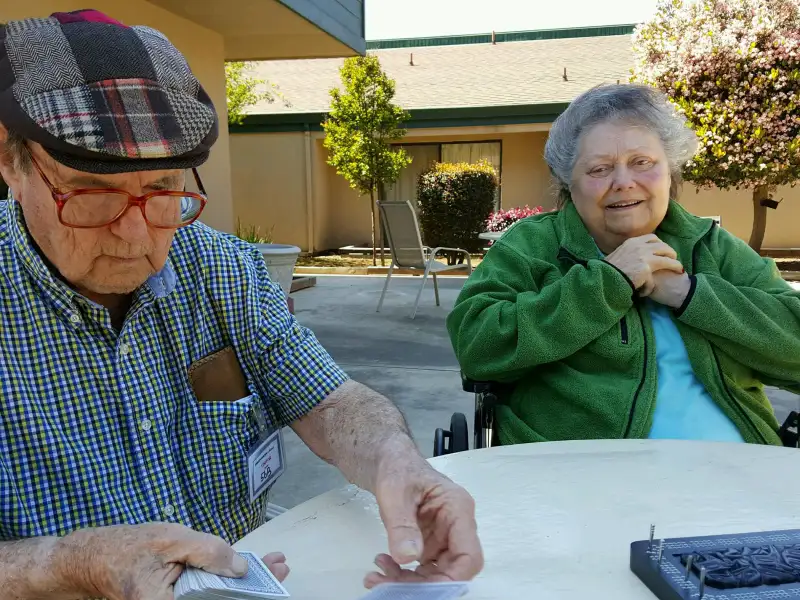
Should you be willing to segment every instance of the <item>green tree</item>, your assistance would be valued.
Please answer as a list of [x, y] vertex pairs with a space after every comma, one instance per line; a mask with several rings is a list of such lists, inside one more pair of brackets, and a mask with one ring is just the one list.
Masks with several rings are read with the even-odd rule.
[[634, 36], [636, 63], [633, 80], [655, 86], [665, 93], [699, 136], [701, 143], [697, 154], [684, 170], [685, 179], [700, 187], [752, 189], [754, 216], [749, 245], [760, 251], [765, 232], [768, 208], [777, 208], [778, 202], [769, 196], [779, 185], [795, 185], [800, 176], [800, 54], [800, 0], [660, 0], [655, 17], [638, 28]]
[[[288, 106], [286, 101], [274, 85], [261, 78], [252, 76], [255, 66], [253, 62], [232, 61], [225, 63], [227, 108], [229, 124], [241, 124], [245, 116], [245, 109], [263, 100], [273, 103], [276, 96], [281, 97]], [[267, 86], [272, 89], [263, 89]]]
[[401, 172], [411, 161], [404, 149], [392, 147], [392, 142], [401, 139], [407, 132], [400, 126], [410, 117], [403, 109], [392, 102], [395, 95], [395, 83], [383, 72], [378, 57], [370, 55], [347, 58], [340, 72], [343, 91], [336, 87], [330, 91], [331, 107], [323, 126], [326, 133], [324, 145], [329, 151], [328, 164], [335, 168], [337, 173], [343, 176], [360, 195], [369, 195], [372, 221], [372, 233], [373, 265], [377, 264], [376, 259], [376, 221], [375, 217], [376, 195], [382, 199], [384, 187], [396, 182]]

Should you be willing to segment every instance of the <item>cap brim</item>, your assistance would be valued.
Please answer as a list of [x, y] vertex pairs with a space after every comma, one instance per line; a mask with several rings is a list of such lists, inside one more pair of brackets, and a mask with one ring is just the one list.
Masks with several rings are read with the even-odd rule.
[[210, 152], [199, 153], [190, 156], [152, 159], [128, 159], [110, 160], [104, 155], [101, 160], [96, 158], [90, 159], [79, 157], [73, 154], [59, 151], [43, 146], [43, 148], [54, 160], [63, 165], [81, 172], [106, 175], [136, 172], [164, 170], [181, 170], [199, 167], [207, 161]]

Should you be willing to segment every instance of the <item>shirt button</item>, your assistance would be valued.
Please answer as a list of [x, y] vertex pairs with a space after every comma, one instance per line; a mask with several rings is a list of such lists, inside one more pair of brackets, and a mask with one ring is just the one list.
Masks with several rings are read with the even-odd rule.
[[142, 431], [147, 432], [151, 430], [152, 426], [152, 422], [148, 419], [145, 419], [140, 422], [140, 427]]
[[129, 354], [131, 350], [131, 346], [130, 345], [126, 343], [122, 343], [120, 346], [120, 354], [124, 356]]
[[164, 515], [168, 517], [172, 517], [175, 513], [175, 509], [172, 504], [168, 504], [163, 507], [163, 511]]
[[77, 314], [73, 313], [72, 315], [71, 313], [70, 319], [71, 323], [77, 325], [81, 323], [81, 317]]

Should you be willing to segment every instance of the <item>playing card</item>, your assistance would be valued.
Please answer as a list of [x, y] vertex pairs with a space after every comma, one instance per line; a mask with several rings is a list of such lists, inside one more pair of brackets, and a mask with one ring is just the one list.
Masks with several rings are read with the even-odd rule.
[[238, 599], [247, 600], [256, 599], [279, 600], [289, 598], [289, 594], [264, 564], [258, 556], [250, 552], [240, 552], [239, 554], [248, 561], [248, 573], [241, 578], [231, 578], [218, 576], [199, 569], [187, 568], [181, 575], [175, 585], [174, 592], [175, 600], [220, 600], [225, 599], [234, 600]]
[[445, 582], [441, 583], [387, 583], [376, 586], [366, 595], [360, 600], [449, 600], [460, 597], [466, 594], [468, 590], [468, 584], [461, 582]]

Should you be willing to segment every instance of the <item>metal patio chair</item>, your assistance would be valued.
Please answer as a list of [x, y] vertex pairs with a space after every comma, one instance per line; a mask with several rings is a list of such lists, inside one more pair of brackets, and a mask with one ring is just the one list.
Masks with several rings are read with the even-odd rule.
[[[394, 269], [405, 269], [423, 273], [422, 280], [410, 318], [415, 318], [422, 293], [429, 275], [432, 275], [436, 302], [436, 306], [440, 306], [437, 274], [447, 271], [466, 270], [468, 275], [472, 273], [471, 257], [466, 249], [439, 247], [431, 249], [423, 244], [416, 212], [410, 201], [399, 202], [378, 202], [393, 262], [390, 266], [376, 312], [380, 312]], [[446, 265], [435, 260], [443, 252], [463, 253], [466, 257], [467, 264]]]

